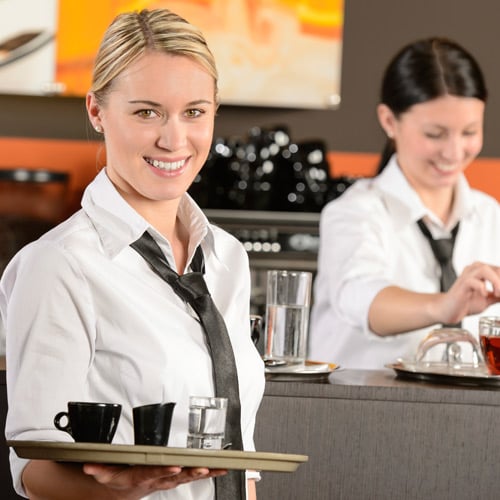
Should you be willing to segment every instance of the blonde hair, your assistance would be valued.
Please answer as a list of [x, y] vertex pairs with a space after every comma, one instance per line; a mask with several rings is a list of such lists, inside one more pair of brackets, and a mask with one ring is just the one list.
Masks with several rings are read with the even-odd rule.
[[93, 92], [98, 103], [103, 105], [115, 79], [135, 61], [147, 52], [158, 52], [189, 57], [203, 67], [214, 79], [216, 102], [218, 90], [217, 86], [218, 74], [214, 58], [201, 31], [183, 18], [167, 9], [145, 10], [119, 14], [111, 23], [105, 33], [95, 59], [92, 83], [90, 91]]

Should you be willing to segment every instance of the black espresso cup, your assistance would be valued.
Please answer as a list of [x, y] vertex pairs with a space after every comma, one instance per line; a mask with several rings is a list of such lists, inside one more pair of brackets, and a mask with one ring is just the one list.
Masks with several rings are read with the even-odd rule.
[[[117, 428], [122, 409], [121, 404], [89, 402], [68, 402], [68, 411], [59, 412], [54, 419], [54, 424], [57, 429], [64, 431], [70, 434], [76, 442], [111, 443]], [[61, 420], [66, 418], [67, 422], [65, 425], [61, 424]]]
[[150, 404], [133, 408], [134, 434], [134, 441], [136, 445], [167, 446], [170, 431], [172, 416], [176, 403], [171, 402], [167, 403]]

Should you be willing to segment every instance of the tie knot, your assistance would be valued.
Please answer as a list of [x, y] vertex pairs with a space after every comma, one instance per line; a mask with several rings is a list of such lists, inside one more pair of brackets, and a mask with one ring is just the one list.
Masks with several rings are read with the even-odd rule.
[[210, 295], [205, 281], [201, 272], [191, 272], [179, 276], [175, 282], [175, 287], [178, 287], [178, 291], [184, 296], [188, 295], [189, 298], [196, 299], [203, 296]]
[[444, 264], [450, 261], [452, 257], [453, 252], [454, 242], [452, 238], [448, 238], [444, 239], [437, 239], [432, 241], [431, 244], [433, 248], [435, 255], [436, 259], [442, 264]]
[[458, 223], [451, 232], [451, 237], [449, 238], [434, 239], [422, 219], [419, 219], [417, 223], [422, 233], [428, 240], [437, 261], [442, 265], [448, 264], [451, 261], [456, 237], [459, 227]]

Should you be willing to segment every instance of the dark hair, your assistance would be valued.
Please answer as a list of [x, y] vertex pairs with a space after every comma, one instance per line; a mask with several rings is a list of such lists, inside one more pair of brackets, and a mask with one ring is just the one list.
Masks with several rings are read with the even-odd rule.
[[[392, 59], [386, 69], [382, 80], [381, 93], [381, 103], [386, 104], [397, 118], [415, 104], [426, 102], [445, 95], [450, 95], [462, 97], [474, 97], [486, 102], [487, 92], [483, 74], [479, 65], [472, 55], [466, 50], [455, 42], [445, 38], [433, 37], [414, 42], [402, 48]], [[382, 171], [395, 151], [394, 140], [388, 139], [383, 150], [377, 173]]]

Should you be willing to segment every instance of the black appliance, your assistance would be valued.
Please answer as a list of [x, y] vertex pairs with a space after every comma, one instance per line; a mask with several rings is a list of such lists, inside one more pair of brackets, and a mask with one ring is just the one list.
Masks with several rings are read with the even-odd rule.
[[218, 138], [213, 143], [208, 160], [191, 187], [189, 192], [202, 208], [290, 212], [319, 212], [326, 203], [341, 194], [353, 181], [348, 178], [334, 178], [330, 177], [325, 143], [320, 140], [311, 140], [299, 142], [293, 142], [286, 126], [277, 126], [268, 129], [254, 126], [245, 138]]
[[211, 222], [232, 234], [240, 241], [248, 252], [252, 281], [251, 314], [265, 315], [267, 271], [271, 269], [281, 269], [309, 271], [315, 273], [317, 266], [317, 254], [319, 243], [319, 213], [306, 212], [302, 213], [238, 210], [204, 209], [205, 214]]

